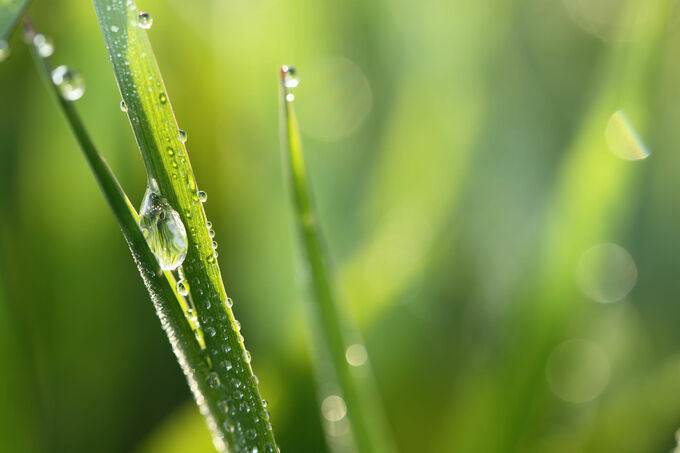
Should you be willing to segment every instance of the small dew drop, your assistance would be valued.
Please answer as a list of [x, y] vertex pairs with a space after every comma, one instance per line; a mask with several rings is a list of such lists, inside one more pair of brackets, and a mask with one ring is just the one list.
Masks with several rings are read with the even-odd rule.
[[110, 30], [115, 33], [117, 33], [119, 31], [119, 27], [115, 25], [111, 25]]
[[211, 221], [207, 221], [206, 226], [207, 229], [211, 229], [212, 227], [212, 223]]
[[286, 88], [295, 88], [299, 83], [299, 78], [296, 69], [293, 67], [287, 66], [283, 66], [281, 69], [283, 77], [283, 83]]
[[[256, 436], [256, 431], [253, 429], [248, 429], [246, 432], [246, 436], [248, 440], [254, 440]], [[257, 450], [256, 448], [255, 451]]]
[[186, 281], [185, 280], [181, 280], [177, 282], [177, 291], [179, 295], [183, 296], [187, 296], [189, 292], [188, 291], [188, 285]]
[[206, 378], [208, 386], [213, 389], [217, 389], [221, 384], [221, 383], [218, 376], [216, 372], [210, 372]]
[[167, 102], [167, 97], [165, 93], [160, 93], [159, 96], [159, 100], [161, 104], [166, 104]]
[[213, 258], [217, 259], [218, 257], [218, 252], [215, 250], [214, 249], [212, 256]]
[[153, 23], [153, 19], [152, 17], [149, 13], [145, 12], [140, 12], [138, 16], [138, 23], [140, 27], [144, 29], [150, 29]]
[[233, 424], [226, 422], [224, 427], [226, 428], [224, 429], [230, 433], [234, 433], [235, 429], [235, 427]]
[[225, 302], [226, 306], [230, 308], [233, 306], [233, 300], [231, 298], [227, 298]]
[[218, 243], [216, 241], [212, 241], [211, 246], [213, 249], [217, 249], [218, 247]]
[[287, 93], [289, 94], [286, 94], [286, 101], [291, 102], [295, 100], [295, 98], [294, 94], [291, 93]]
[[166, 151], [167, 151], [168, 156], [173, 157], [175, 153], [173, 148], [171, 147], [167, 147]]
[[11, 52], [9, 45], [6, 40], [0, 40], [0, 62], [6, 60], [9, 56]]
[[52, 40], [48, 37], [42, 34], [36, 34], [33, 39], [33, 43], [36, 48], [37, 52], [40, 56], [44, 58], [48, 57], [52, 55], [54, 51], [54, 46]]
[[223, 368], [224, 368], [228, 371], [232, 369], [232, 365], [230, 361], [227, 360], [222, 362]]
[[[247, 350], [245, 350], [244, 355], [246, 362], [249, 363], [251, 362], [251, 353]], [[240, 326], [239, 327], [240, 329]]]
[[85, 89], [85, 85], [84, 80], [79, 73], [63, 65], [53, 70], [51, 74], [52, 80], [57, 87], [62, 97], [69, 101], [74, 101], [79, 99], [83, 96]]
[[208, 234], [210, 238], [214, 238], [215, 237], [215, 233], [214, 230], [210, 229], [208, 233]]
[[180, 142], [185, 143], [186, 143], [187, 139], [187, 135], [186, 131], [182, 130], [183, 129], [178, 129], [178, 138]]
[[197, 194], [198, 198], [198, 202], [199, 200], [202, 204], [203, 203], [207, 201], [207, 194], [206, 192], [201, 190], [200, 192], [199, 190]]
[[228, 411], [229, 407], [227, 402], [223, 400], [219, 400], [217, 404], [220, 411], [225, 414], [229, 412]]
[[214, 328], [211, 326], [209, 326], [205, 328], [205, 331], [210, 337], [214, 337], [216, 333]]
[[120, 110], [125, 113], [128, 111], [128, 108], [124, 100], [121, 100], [120, 103]]

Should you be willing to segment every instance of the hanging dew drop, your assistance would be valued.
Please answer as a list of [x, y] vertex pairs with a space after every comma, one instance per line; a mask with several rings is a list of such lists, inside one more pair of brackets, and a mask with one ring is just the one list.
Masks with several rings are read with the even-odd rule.
[[206, 192], [201, 190], [202, 191], [198, 191], [197, 196], [199, 201], [202, 203], [206, 202], [208, 196]]
[[153, 19], [151, 15], [147, 12], [140, 12], [138, 16], [138, 23], [141, 28], [146, 29], [150, 29], [153, 23]]
[[186, 143], [187, 139], [187, 135], [186, 131], [182, 130], [183, 129], [178, 129], [178, 138], [180, 142], [185, 143]]
[[53, 43], [51, 39], [42, 34], [36, 34], [33, 39], [33, 43], [36, 48], [37, 52], [40, 56], [44, 58], [48, 57], [52, 55], [54, 51], [54, 47]]
[[214, 230], [210, 229], [208, 233], [208, 234], [210, 238], [214, 238], [215, 234]]
[[188, 289], [188, 285], [186, 281], [184, 280], [180, 280], [177, 284], [177, 291], [179, 295], [184, 296], [188, 296], [189, 292]]
[[212, 223], [211, 221], [207, 221], [206, 223], [206, 227], [209, 231], [212, 227]]
[[57, 87], [62, 97], [69, 101], [74, 101], [80, 99], [84, 93], [85, 89], [85, 84], [83, 79], [78, 72], [70, 69], [66, 66], [62, 65], [53, 70], [51, 74], [52, 80]]
[[213, 249], [217, 249], [218, 247], [218, 243], [216, 241], [212, 241], [211, 246]]
[[163, 270], [173, 270], [180, 266], [184, 260], [187, 252], [188, 244], [186, 230], [179, 215], [160, 194], [156, 181], [151, 180], [141, 205], [139, 223], [151, 250], [156, 257], [159, 264]]
[[128, 108], [124, 100], [121, 100], [120, 105], [120, 109], [122, 112], [126, 113], [128, 112]]
[[0, 40], [0, 62], [6, 60], [9, 56], [11, 52], [9, 45], [6, 40]]
[[299, 82], [299, 78], [297, 73], [296, 68], [285, 65], [281, 69], [284, 86], [287, 88], [294, 88], [298, 86]]

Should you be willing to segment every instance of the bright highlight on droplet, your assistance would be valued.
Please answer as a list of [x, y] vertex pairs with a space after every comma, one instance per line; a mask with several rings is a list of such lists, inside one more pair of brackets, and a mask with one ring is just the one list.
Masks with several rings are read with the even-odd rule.
[[361, 366], [366, 362], [368, 357], [366, 349], [362, 344], [353, 344], [347, 348], [345, 356], [348, 363], [353, 366]]
[[578, 339], [564, 341], [552, 351], [546, 363], [546, 378], [550, 388], [555, 395], [566, 402], [575, 403], [584, 403], [592, 400], [599, 396], [609, 383], [610, 375], [610, 365], [606, 354], [598, 345], [591, 341]]
[[36, 34], [33, 39], [33, 43], [36, 48], [37, 52], [41, 57], [46, 58], [52, 55], [54, 51], [54, 47], [53, 43], [51, 39], [42, 34]]
[[321, 405], [321, 410], [323, 415], [325, 419], [331, 422], [336, 422], [342, 420], [345, 416], [347, 412], [346, 404], [343, 399], [339, 396], [335, 395], [331, 395], [324, 399]]
[[626, 116], [623, 110], [619, 110], [611, 116], [606, 127], [605, 134], [606, 140], [611, 152], [620, 158], [627, 160], [641, 160], [647, 158], [650, 154], [650, 152]]
[[188, 137], [186, 131], [182, 130], [183, 129], [178, 129], [178, 138], [180, 142], [185, 143], [186, 143]]
[[578, 263], [576, 275], [578, 284], [585, 295], [596, 302], [607, 303], [621, 300], [629, 293], [636, 284], [638, 272], [635, 262], [629, 253], [619, 245], [610, 243], [596, 245], [585, 251], [581, 256]]
[[0, 62], [6, 60], [9, 56], [11, 52], [8, 42], [5, 40], [0, 40]]
[[153, 19], [151, 15], [147, 12], [140, 12], [138, 16], [138, 23], [140, 27], [144, 29], [150, 29], [153, 23]]
[[187, 253], [188, 245], [186, 230], [179, 215], [160, 194], [157, 183], [152, 179], [143, 198], [140, 210], [139, 224], [150, 248], [156, 257], [160, 267], [164, 270], [174, 270], [182, 264]]
[[124, 100], [121, 100], [120, 103], [120, 110], [125, 113], [128, 111], [128, 108]]
[[83, 96], [85, 89], [85, 85], [84, 80], [77, 71], [71, 70], [66, 66], [62, 65], [53, 70], [51, 74], [52, 80], [57, 87], [62, 97], [69, 101], [74, 101], [79, 99]]

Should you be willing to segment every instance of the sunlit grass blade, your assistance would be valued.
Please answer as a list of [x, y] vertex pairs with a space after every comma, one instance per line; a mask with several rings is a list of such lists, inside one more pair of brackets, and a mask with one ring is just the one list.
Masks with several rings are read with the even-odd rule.
[[[308, 311], [319, 384], [318, 391], [330, 448], [363, 452], [392, 451], [392, 446], [385, 420], [378, 400], [364, 346], [357, 339], [356, 328], [350, 324], [342, 309], [336, 290], [333, 286], [333, 277], [328, 258], [322, 242], [321, 234], [311, 196], [299, 132], [293, 105], [294, 96], [291, 90], [299, 83], [293, 68], [283, 66], [280, 75], [281, 111], [281, 147], [284, 171], [293, 201], [293, 215], [301, 248], [300, 273], [309, 302]], [[349, 419], [349, 429], [344, 426]]]
[[[65, 99], [51, 78], [53, 69], [48, 58], [41, 56], [37, 46], [31, 44], [31, 52], [38, 68], [44, 76], [47, 84], [52, 87], [61, 108], [93, 172], [98, 183], [120, 226], [151, 296], [164, 329], [169, 337], [175, 353], [191, 384], [194, 394], [204, 400], [205, 407], [209, 407], [211, 412], [217, 412], [221, 410], [216, 400], [209, 398], [213, 391], [209, 384], [209, 378], [212, 372], [181, 306], [176, 293], [174, 277], [168, 272], [162, 272], [138, 225], [138, 216], [109, 167], [92, 142], [78, 114], [72, 101]], [[27, 40], [33, 43], [35, 34], [28, 23], [26, 29]]]
[[145, 30], [151, 23], [151, 16], [141, 16], [132, 2], [94, 1], [116, 77], [146, 166], [150, 187], [154, 187], [188, 232], [186, 257], [175, 273], [183, 281], [181, 290], [170, 271], [162, 272], [158, 265], [165, 262], [149, 248], [153, 241], [145, 237], [137, 223], [137, 216], [111, 172], [96, 151], [74, 109], [70, 96], [72, 90], [64, 90], [65, 85], [57, 87], [64, 75], [53, 72], [47, 60], [42, 58], [38, 46], [34, 47], [34, 53], [44, 72], [54, 83], [60, 103], [107, 198], [123, 230], [156, 307], [159, 317], [188, 380], [195, 398], [213, 434], [213, 441], [218, 450], [273, 452], [277, 450], [268, 413], [260, 396], [256, 379], [250, 365], [250, 355], [245, 349], [239, 326], [233, 315], [223, 287], [212, 240], [214, 233], [209, 227], [202, 206], [205, 195], [197, 191], [194, 178], [183, 143], [187, 137], [178, 130]]

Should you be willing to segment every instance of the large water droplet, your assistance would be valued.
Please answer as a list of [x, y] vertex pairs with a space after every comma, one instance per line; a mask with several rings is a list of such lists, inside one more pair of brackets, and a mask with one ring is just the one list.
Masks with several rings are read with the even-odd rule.
[[54, 51], [54, 46], [52, 40], [48, 37], [42, 34], [36, 34], [33, 39], [33, 43], [36, 48], [37, 52], [40, 56], [44, 58], [48, 57], [52, 55]]
[[197, 196], [199, 201], [202, 203], [206, 202], [208, 197], [207, 192], [200, 190], [202, 191], [198, 191]]
[[84, 80], [77, 71], [71, 70], [66, 66], [62, 65], [53, 70], [51, 75], [53, 83], [58, 87], [59, 91], [63, 98], [69, 101], [74, 101], [80, 99], [84, 93], [85, 89], [85, 85]]
[[6, 40], [0, 40], [0, 62], [6, 60], [9, 56], [11, 52], [9, 45]]
[[281, 69], [284, 86], [287, 88], [295, 88], [299, 83], [299, 78], [297, 72], [295, 68], [285, 65]]
[[187, 139], [187, 135], [186, 131], [182, 130], [183, 129], [178, 129], [178, 138], [182, 143], [186, 143]]
[[155, 180], [151, 180], [141, 205], [139, 223], [151, 250], [154, 254], [163, 270], [173, 270], [180, 266], [184, 260], [187, 252], [188, 244], [186, 230], [179, 215], [160, 194]]
[[151, 15], [147, 12], [140, 12], [138, 16], [138, 22], [140, 27], [144, 29], [150, 29], [153, 23], [153, 19]]

